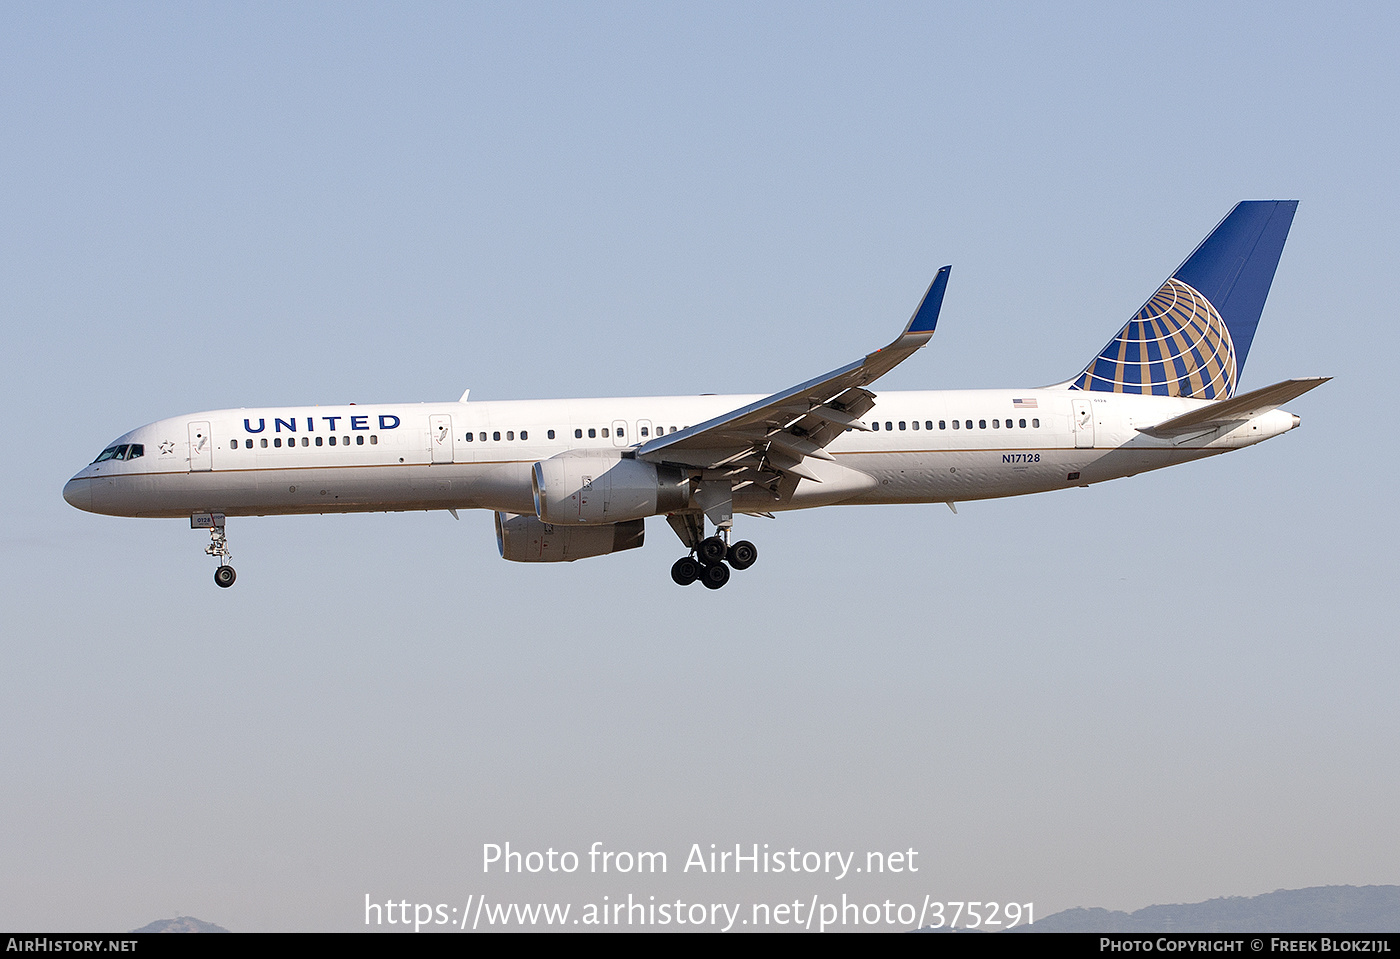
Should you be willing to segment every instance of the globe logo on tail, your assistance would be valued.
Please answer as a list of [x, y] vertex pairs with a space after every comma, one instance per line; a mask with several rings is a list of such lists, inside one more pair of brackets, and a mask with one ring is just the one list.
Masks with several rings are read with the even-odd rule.
[[1170, 277], [1073, 383], [1072, 388], [1082, 390], [1213, 399], [1227, 399], [1234, 394], [1238, 375], [1235, 349], [1225, 321], [1209, 300], [1189, 284]]

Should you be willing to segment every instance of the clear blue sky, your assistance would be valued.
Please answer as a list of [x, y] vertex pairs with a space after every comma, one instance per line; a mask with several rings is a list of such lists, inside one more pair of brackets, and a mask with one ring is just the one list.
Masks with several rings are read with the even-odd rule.
[[[357, 930], [370, 897], [458, 903], [471, 893], [581, 903], [607, 894], [775, 902], [805, 895], [1034, 901], [1038, 916], [1077, 904], [1121, 909], [1313, 885], [1397, 883], [1396, 482], [1388, 396], [1395, 352], [1397, 15], [1392, 4], [962, 5], [12, 4], [0, 11], [0, 308], [5, 354], [0, 569], [0, 927], [113, 931], [184, 913], [240, 930]], [[239, 583], [221, 592], [187, 523], [92, 517], [63, 503], [62, 482], [120, 432], [167, 415], [236, 406], [484, 398], [771, 391], [817, 375], [889, 340], [943, 262], [955, 264], [936, 340], [882, 383], [893, 389], [1037, 385], [1071, 377], [1239, 198], [1302, 201], [1241, 386], [1325, 373], [1336, 380], [1290, 405], [1304, 427], [1253, 450], [1084, 490], [965, 506], [832, 509], [743, 522], [763, 558], [718, 594], [669, 584], [679, 542], [657, 521], [643, 550], [551, 568], [502, 563], [487, 513], [263, 518], [230, 525]], [[686, 850], [713, 842], [856, 851], [917, 848], [919, 875], [851, 880], [679, 875]], [[482, 843], [667, 850], [673, 872], [650, 880], [482, 876]]]

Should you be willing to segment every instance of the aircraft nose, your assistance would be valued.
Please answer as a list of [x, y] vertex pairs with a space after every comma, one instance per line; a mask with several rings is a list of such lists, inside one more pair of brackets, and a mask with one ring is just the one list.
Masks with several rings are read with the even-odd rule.
[[63, 490], [64, 499], [72, 506], [87, 511], [91, 511], [92, 499], [90, 479], [75, 477], [67, 482]]

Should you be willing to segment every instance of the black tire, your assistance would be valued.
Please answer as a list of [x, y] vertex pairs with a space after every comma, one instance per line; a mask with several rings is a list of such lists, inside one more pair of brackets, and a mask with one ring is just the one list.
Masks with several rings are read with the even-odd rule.
[[722, 563], [717, 564], [704, 566], [701, 576], [701, 581], [705, 587], [713, 590], [720, 589], [730, 580], [730, 568]]
[[230, 566], [226, 565], [222, 565], [216, 569], [214, 576], [214, 580], [217, 585], [222, 588], [227, 588], [232, 586], [236, 579], [236, 571]]
[[758, 553], [755, 545], [748, 541], [740, 541], [730, 546], [728, 556], [728, 563], [734, 570], [744, 570], [752, 566], [757, 561]]
[[703, 568], [699, 562], [689, 556], [683, 557], [674, 564], [671, 570], [672, 579], [677, 585], [688, 586], [695, 582], [700, 576]]
[[713, 536], [702, 541], [698, 550], [700, 561], [707, 565], [714, 565], [722, 563], [726, 558], [728, 551], [728, 546], [720, 536]]

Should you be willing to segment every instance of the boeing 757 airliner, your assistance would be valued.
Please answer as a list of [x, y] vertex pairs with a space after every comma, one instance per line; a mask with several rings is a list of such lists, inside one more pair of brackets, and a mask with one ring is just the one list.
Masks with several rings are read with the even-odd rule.
[[753, 542], [731, 540], [734, 517], [841, 504], [954, 503], [1089, 485], [1249, 446], [1298, 427], [1299, 418], [1278, 408], [1328, 379], [1291, 379], [1238, 395], [1236, 390], [1297, 205], [1296, 201], [1246, 201], [1238, 204], [1080, 374], [1053, 387], [972, 391], [874, 392], [875, 381], [926, 344], [934, 333], [951, 267], [940, 268], [903, 332], [889, 345], [834, 371], [771, 395], [614, 398], [452, 403], [220, 410], [164, 419], [120, 436], [65, 485], [64, 498], [79, 509], [120, 516], [185, 518], [212, 537], [205, 551], [219, 562], [213, 578], [223, 588], [234, 583], [225, 523], [228, 516], [373, 511], [486, 509], [495, 511], [499, 552], [507, 561], [566, 562], [642, 546], [646, 518], [663, 515], [688, 551], [670, 570], [675, 583], [717, 589], [758, 559]]

